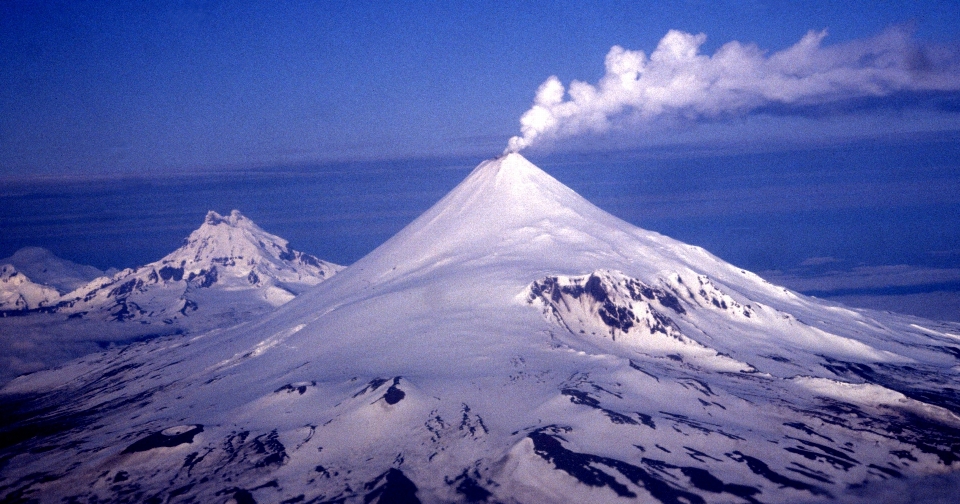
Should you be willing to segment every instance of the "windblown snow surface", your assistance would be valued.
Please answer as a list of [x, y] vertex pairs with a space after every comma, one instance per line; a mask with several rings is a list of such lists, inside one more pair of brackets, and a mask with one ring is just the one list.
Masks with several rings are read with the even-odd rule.
[[702, 250], [632, 226], [593, 206], [516, 153], [480, 164], [458, 187], [393, 238], [347, 269], [257, 321], [226, 330], [155, 340], [84, 358], [58, 369], [20, 377], [2, 389], [7, 416], [0, 438], [0, 498], [15, 502], [619, 502], [812, 502], [918, 498], [917, 489], [946, 485], [960, 458], [959, 329], [953, 325], [844, 308], [779, 288]]

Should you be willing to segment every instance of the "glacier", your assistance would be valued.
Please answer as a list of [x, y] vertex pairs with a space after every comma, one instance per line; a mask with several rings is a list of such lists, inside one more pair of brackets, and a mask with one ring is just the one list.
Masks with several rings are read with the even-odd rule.
[[960, 461], [960, 330], [956, 324], [849, 308], [795, 293], [723, 261], [704, 250], [634, 226], [599, 209], [515, 152], [481, 163], [461, 184], [392, 238], [354, 264], [258, 318], [233, 327], [155, 339], [81, 358], [58, 368], [23, 376], [0, 389], [6, 415], [0, 429], [0, 499], [8, 501], [169, 502], [870, 502], [878, 495], [908, 503], [934, 481], [946, 488]]

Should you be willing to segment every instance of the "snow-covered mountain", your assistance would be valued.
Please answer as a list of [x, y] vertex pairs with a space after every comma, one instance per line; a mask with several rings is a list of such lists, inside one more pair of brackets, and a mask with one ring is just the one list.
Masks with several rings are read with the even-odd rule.
[[0, 343], [0, 385], [20, 374], [40, 370], [104, 348], [176, 333], [192, 334], [242, 323], [260, 316], [305, 290], [329, 278], [342, 268], [291, 248], [287, 241], [264, 231], [235, 210], [228, 217], [209, 212], [202, 225], [187, 238], [183, 246], [159, 261], [83, 282], [71, 292], [62, 295], [52, 287], [62, 288], [74, 280], [100, 271], [60, 259], [40, 248], [22, 249], [11, 257], [24, 267], [38, 273], [47, 285], [30, 282], [24, 275], [5, 265], [0, 281]]
[[123, 270], [110, 277], [101, 277], [63, 296], [57, 310], [80, 317], [98, 317], [119, 321], [177, 324], [187, 317], [215, 323], [201, 323], [208, 328], [224, 326], [224, 321], [238, 321], [251, 318], [244, 313], [262, 313], [293, 299], [296, 295], [336, 274], [342, 267], [292, 249], [286, 240], [266, 232], [236, 210], [224, 217], [210, 210], [201, 226], [189, 235], [182, 246], [158, 261], [136, 268]]
[[21, 377], [2, 389], [10, 414], [0, 434], [0, 498], [13, 501], [294, 502], [747, 502], [910, 501], [941, 490], [960, 458], [960, 326], [846, 308], [796, 294], [724, 262], [701, 249], [635, 227], [600, 210], [518, 155], [511, 154], [480, 164], [457, 188], [390, 240], [347, 269], [251, 324], [189, 337], [170, 337], [84, 358], [59, 369]]
[[0, 264], [0, 312], [30, 310], [49, 306], [56, 303], [61, 294], [56, 289], [33, 281], [11, 264]]
[[6, 258], [0, 259], [0, 265], [7, 264], [13, 265], [17, 270], [30, 278], [33, 282], [57, 289], [62, 294], [73, 290], [91, 281], [109, 273], [88, 265], [83, 265], [58, 257], [48, 250], [40, 247], [25, 247], [18, 250], [12, 255]]

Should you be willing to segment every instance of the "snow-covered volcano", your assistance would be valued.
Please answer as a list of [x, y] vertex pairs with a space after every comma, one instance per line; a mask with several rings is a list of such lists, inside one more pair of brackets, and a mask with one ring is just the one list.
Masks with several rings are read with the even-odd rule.
[[0, 496], [7, 499], [186, 502], [591, 502], [631, 500], [670, 502], [797, 502], [868, 499], [873, 491], [905, 480], [895, 497], [910, 498], [914, 480], [952, 471], [960, 458], [960, 328], [953, 325], [845, 308], [798, 295], [722, 261], [703, 250], [633, 226], [598, 209], [516, 153], [482, 163], [449, 195], [368, 256], [257, 322], [192, 337], [174, 337], [82, 359], [62, 368], [19, 378], [2, 390], [14, 414], [2, 431]]
[[229, 216], [222, 216], [213, 211], [208, 212], [203, 224], [189, 235], [182, 246], [158, 261], [136, 268], [123, 270], [110, 277], [96, 279], [63, 296], [58, 305], [58, 311], [83, 316], [103, 317], [111, 320], [174, 324], [200, 309], [205, 311], [196, 318], [217, 319], [211, 327], [222, 326], [226, 322], [244, 320], [246, 312], [259, 313], [293, 299], [299, 293], [327, 279], [343, 268], [291, 248], [286, 240], [266, 232], [235, 209]]

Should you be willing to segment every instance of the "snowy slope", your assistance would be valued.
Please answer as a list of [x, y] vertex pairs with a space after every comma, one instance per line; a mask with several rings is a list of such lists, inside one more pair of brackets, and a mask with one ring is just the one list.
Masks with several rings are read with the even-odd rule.
[[613, 502], [636, 499], [657, 502], [799, 502], [871, 500], [873, 489], [900, 485], [890, 499], [916, 497], [917, 479], [955, 470], [960, 459], [960, 327], [917, 319], [848, 309], [792, 293], [722, 261], [703, 250], [633, 226], [600, 210], [515, 153], [482, 163], [450, 194], [367, 257], [256, 322], [191, 337], [167, 338], [85, 358], [57, 370], [22, 377], [2, 389], [13, 413], [0, 446], [0, 497], [90, 501], [383, 502]]
[[19, 271], [29, 277], [33, 282], [55, 288], [62, 294], [73, 290], [97, 278], [106, 275], [104, 271], [92, 266], [78, 264], [56, 256], [48, 250], [40, 247], [25, 247], [18, 250], [11, 256], [0, 260], [0, 264], [11, 264]]
[[182, 246], [158, 261], [133, 269], [126, 269], [110, 277], [98, 278], [64, 296], [58, 307], [60, 312], [119, 321], [137, 321], [143, 323], [188, 324], [196, 330], [195, 322], [188, 323], [183, 320], [192, 316], [205, 328], [222, 327], [225, 323], [251, 318], [244, 313], [263, 313], [292, 299], [302, 291], [327, 279], [343, 268], [291, 248], [286, 240], [264, 231], [235, 209], [229, 216], [222, 216], [210, 210], [201, 226], [189, 235]]

